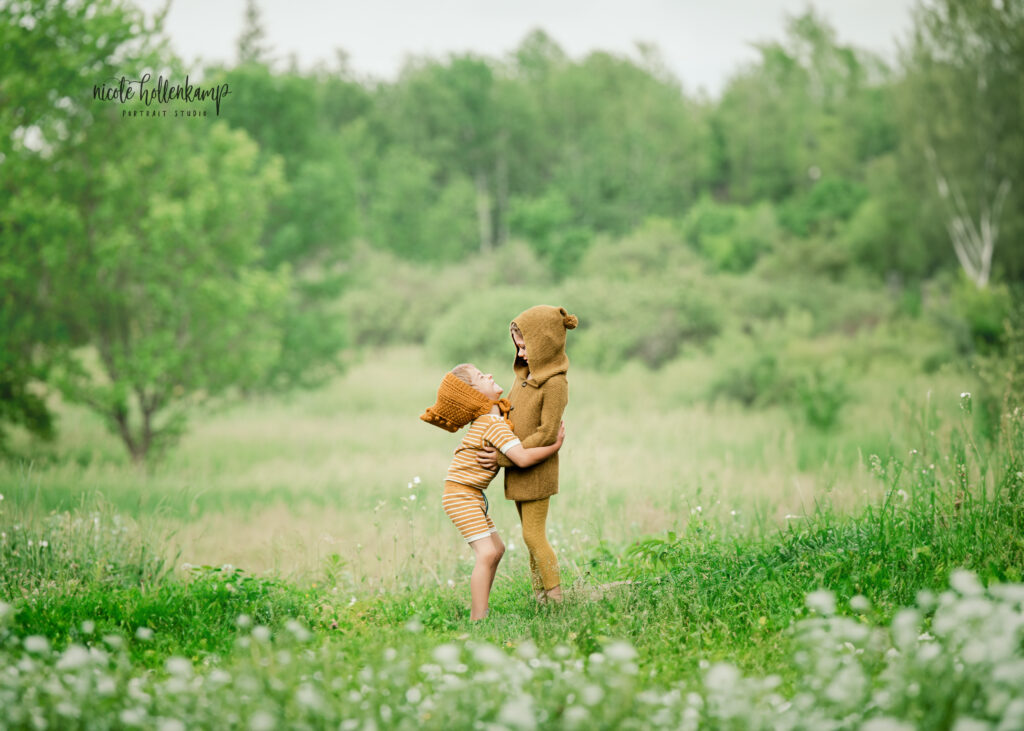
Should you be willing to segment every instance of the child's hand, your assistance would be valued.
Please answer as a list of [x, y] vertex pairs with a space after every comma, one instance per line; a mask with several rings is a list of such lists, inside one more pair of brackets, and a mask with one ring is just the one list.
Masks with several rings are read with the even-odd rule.
[[479, 465], [485, 469], [492, 471], [497, 470], [498, 466], [497, 459], [497, 450], [491, 446], [486, 446], [478, 452], [477, 461]]
[[556, 440], [556, 444], [559, 448], [561, 446], [564, 440], [565, 434], [565, 425], [563, 420], [560, 424], [558, 435]]

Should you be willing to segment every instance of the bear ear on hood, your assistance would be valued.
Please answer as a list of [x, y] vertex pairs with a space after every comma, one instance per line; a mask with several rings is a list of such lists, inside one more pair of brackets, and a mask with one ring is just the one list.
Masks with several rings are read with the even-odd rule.
[[575, 329], [578, 324], [578, 319], [575, 315], [569, 314], [564, 307], [560, 307], [559, 311], [563, 318], [562, 320], [563, 324], [566, 329]]

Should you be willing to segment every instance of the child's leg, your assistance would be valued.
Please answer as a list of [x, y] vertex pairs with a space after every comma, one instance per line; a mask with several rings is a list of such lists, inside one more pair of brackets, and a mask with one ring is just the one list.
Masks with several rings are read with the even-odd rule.
[[546, 519], [549, 503], [549, 497], [538, 501], [516, 502], [522, 523], [523, 537], [531, 556], [531, 569], [539, 575], [539, 582], [547, 597], [557, 601], [562, 598], [559, 573], [556, 555], [546, 538]]
[[[544, 595], [544, 588], [542, 579], [536, 561], [533, 551], [531, 550], [529, 541], [526, 537], [526, 531], [524, 527], [523, 532], [524, 541], [527, 547], [529, 560], [531, 584], [538, 599], [543, 599]], [[516, 506], [522, 525], [523, 521], [523, 503], [516, 500]]]
[[486, 616], [490, 591], [498, 564], [506, 548], [497, 534], [493, 523], [487, 514], [487, 501], [481, 490], [446, 481], [442, 502], [444, 510], [474, 551], [476, 559], [471, 578], [471, 619], [477, 620]]
[[469, 543], [476, 555], [476, 559], [470, 582], [471, 594], [471, 620], [479, 620], [485, 618], [488, 612], [489, 596], [498, 565], [505, 551], [504, 545], [497, 533], [493, 533], [488, 536]]

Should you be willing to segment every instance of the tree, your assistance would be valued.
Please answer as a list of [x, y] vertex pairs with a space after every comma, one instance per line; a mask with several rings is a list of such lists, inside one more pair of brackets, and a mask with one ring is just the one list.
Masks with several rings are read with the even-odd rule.
[[[1016, 242], [1024, 233], [1024, 191], [1019, 179], [1024, 166], [1024, 141], [1021, 134], [1024, 93], [1020, 80], [1024, 77], [1024, 4], [1018, 0], [943, 0], [916, 8], [914, 30], [905, 59], [906, 72], [902, 111], [908, 131], [907, 143], [915, 155], [926, 163], [921, 167], [929, 197], [936, 200], [957, 259], [968, 277], [980, 288], [985, 287], [991, 276], [1001, 234]], [[1011, 276], [1024, 276], [1024, 258], [1017, 247], [1007, 248], [1004, 261]]]
[[237, 56], [238, 64], [242, 66], [249, 64], [264, 64], [268, 62], [270, 51], [266, 41], [266, 34], [262, 24], [259, 8], [254, 0], [246, 0], [246, 5], [242, 32], [237, 40]]
[[66, 0], [48, 3], [0, 3], [0, 151], [0, 449], [4, 443], [4, 426], [16, 423], [43, 437], [52, 435], [55, 424], [40, 387], [63, 350], [75, 344], [48, 304], [59, 293], [47, 276], [44, 243], [64, 234], [75, 217], [74, 204], [47, 189], [54, 175], [78, 175], [75, 168], [65, 166], [86, 143], [83, 137], [92, 124], [98, 107], [85, 103], [93, 86], [124, 73], [122, 64], [145, 63], [153, 57], [153, 34], [163, 20], [160, 14], [149, 23], [135, 7], [113, 0], [82, 2]]
[[123, 441], [133, 459], [140, 462], [173, 442], [183, 429], [189, 407], [204, 400], [260, 383], [277, 359], [283, 336], [282, 312], [291, 288], [287, 267], [268, 272], [262, 265], [259, 243], [269, 199], [281, 191], [280, 165], [262, 163], [257, 146], [243, 133], [218, 122], [197, 135], [177, 122], [162, 126], [119, 124], [115, 118], [105, 130], [133, 155], [96, 160], [86, 191], [69, 191], [56, 181], [51, 194], [80, 202], [68, 216], [65, 229], [44, 242], [44, 254], [55, 293], [50, 306], [76, 341], [93, 346], [67, 355], [60, 384], [67, 398], [91, 407]]
[[761, 60], [732, 77], [712, 118], [716, 136], [720, 186], [738, 203], [767, 199], [776, 202], [813, 188], [818, 180], [840, 178], [860, 182], [865, 163], [896, 148], [897, 131], [886, 103], [885, 91], [889, 73], [883, 62], [870, 54], [839, 43], [834, 30], [813, 11], [788, 19], [786, 41], [758, 44]]

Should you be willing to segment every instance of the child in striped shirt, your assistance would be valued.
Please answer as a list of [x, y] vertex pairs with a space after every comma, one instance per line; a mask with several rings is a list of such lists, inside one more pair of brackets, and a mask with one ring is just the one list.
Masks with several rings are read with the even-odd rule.
[[476, 559], [470, 582], [472, 620], [482, 619], [487, 615], [490, 590], [505, 548], [488, 513], [488, 503], [484, 491], [498, 470], [486, 469], [477, 463], [477, 454], [486, 447], [493, 446], [519, 467], [528, 467], [541, 462], [557, 452], [564, 439], [564, 423], [560, 427], [556, 442], [549, 446], [525, 448], [514, 434], [507, 416], [510, 406], [507, 400], [501, 398], [502, 388], [496, 384], [490, 374], [485, 374], [472, 364], [461, 364], [445, 375], [439, 388], [437, 402], [419, 418], [453, 433], [467, 424], [471, 425], [457, 448], [447, 473], [442, 501], [443, 508], [474, 551]]

